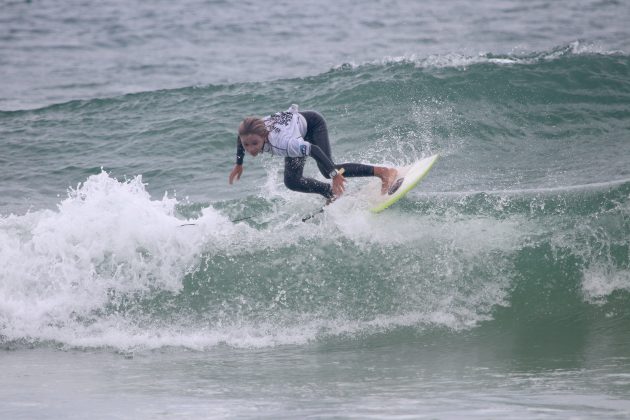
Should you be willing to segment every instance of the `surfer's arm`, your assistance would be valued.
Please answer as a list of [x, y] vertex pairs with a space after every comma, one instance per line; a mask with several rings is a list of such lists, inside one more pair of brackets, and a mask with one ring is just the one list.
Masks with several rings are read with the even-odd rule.
[[323, 175], [329, 178], [332, 171], [340, 168], [336, 168], [330, 157], [318, 146], [306, 141], [301, 137], [285, 138], [286, 144], [286, 148], [288, 157], [297, 157], [312, 156], [317, 162], [319, 167], [324, 171]]
[[237, 136], [237, 144], [236, 163], [229, 176], [229, 184], [233, 183], [235, 179], [239, 180], [242, 174], [243, 170], [243, 161], [245, 153], [245, 150], [240, 140], [240, 136]]
[[316, 145], [311, 144], [310, 149], [310, 156], [314, 158], [324, 169], [326, 174], [330, 174], [334, 169], [336, 169], [334, 164], [330, 158], [325, 154], [321, 148]]
[[242, 174], [243, 170], [243, 165], [236, 164], [232, 170], [229, 176], [229, 184], [233, 183], [235, 179], [239, 180]]
[[237, 136], [237, 144], [236, 163], [238, 165], [242, 165], [243, 163], [244, 158], [245, 154], [245, 150], [240, 140], [240, 136]]
[[344, 184], [345, 180], [342, 174], [344, 170], [335, 171], [336, 169], [337, 169], [331, 159], [325, 154], [321, 148], [316, 145], [311, 144], [310, 151], [310, 156], [314, 158], [318, 163], [322, 165], [326, 174], [327, 174], [327, 178], [331, 178], [331, 174], [332, 174], [334, 170], [336, 173], [332, 178], [332, 188], [333, 194], [337, 197], [341, 195], [344, 191]]

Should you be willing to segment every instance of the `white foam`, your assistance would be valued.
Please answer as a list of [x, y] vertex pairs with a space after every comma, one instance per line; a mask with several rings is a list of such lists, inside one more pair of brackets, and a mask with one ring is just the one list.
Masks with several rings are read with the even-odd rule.
[[43, 330], [73, 323], [77, 319], [103, 307], [112, 300], [112, 294], [143, 293], [153, 289], [176, 291], [182, 287], [182, 277], [195, 263], [211, 234], [216, 241], [227, 235], [235, 228], [226, 218], [207, 208], [194, 230], [179, 227], [184, 222], [175, 216], [176, 200], [165, 195], [161, 200], [151, 200], [145, 189], [140, 176], [125, 182], [119, 182], [103, 172], [70, 191], [67, 198], [60, 203], [56, 211], [46, 210], [20, 216], [12, 215], [0, 219], [0, 323], [3, 335], [14, 338], [40, 337]]
[[[351, 334], [409, 326], [423, 327], [434, 325], [455, 329], [468, 328], [487, 318], [494, 305], [504, 304], [509, 279], [500, 272], [509, 270], [508, 262], [495, 260], [492, 269], [484, 269], [491, 278], [466, 278], [470, 270], [487, 265], [484, 259], [496, 251], [514, 249], [531, 227], [524, 220], [516, 219], [501, 221], [455, 215], [448, 216], [448, 224], [431, 216], [392, 212], [375, 217], [356, 200], [337, 200], [312, 222], [302, 224], [301, 217], [321, 206], [321, 199], [288, 191], [282, 186], [274, 165], [261, 192], [277, 206], [268, 217], [268, 227], [256, 229], [244, 223], [233, 223], [211, 207], [204, 209], [198, 219], [187, 221], [179, 218], [176, 210], [177, 200], [166, 195], [159, 200], [151, 199], [140, 176], [121, 183], [104, 172], [90, 177], [61, 201], [57, 209], [0, 217], [0, 334], [4, 340], [50, 340], [71, 346], [86, 347], [110, 346], [117, 349], [156, 348], [167, 346], [183, 346], [202, 350], [222, 343], [237, 347], [262, 347], [286, 344], [303, 344], [322, 336]], [[210, 255], [246, 256], [252, 251], [294, 249], [306, 256], [311, 243], [326, 248], [341, 246], [340, 241], [350, 242], [357, 250], [394, 249], [394, 255], [413, 249], [413, 257], [419, 261], [432, 261], [421, 268], [412, 264], [393, 273], [392, 280], [398, 282], [392, 293], [400, 293], [401, 311], [359, 319], [333, 312], [312, 313], [313, 309], [301, 309], [299, 314], [283, 312], [281, 302], [287, 294], [301, 291], [278, 290], [277, 299], [268, 304], [274, 320], [227, 317], [212, 322], [185, 318], [182, 311], [173, 311], [172, 320], [159, 323], [135, 313], [119, 313], [107, 307], [129, 296], [152, 297], [155, 291], [177, 294], [181, 291], [186, 274], [198, 269]], [[431, 286], [429, 279], [440, 281], [440, 287]], [[426, 273], [426, 278], [418, 278], [419, 273]]]
[[609, 295], [616, 291], [630, 291], [630, 270], [616, 269], [610, 266], [605, 266], [598, 264], [585, 270], [582, 282], [582, 290], [587, 300], [592, 303], [603, 303]]
[[589, 43], [574, 41], [566, 45], [549, 51], [533, 52], [528, 53], [523, 51], [513, 52], [501, 56], [497, 56], [484, 52], [480, 52], [476, 55], [469, 55], [457, 53], [434, 54], [427, 56], [421, 56], [414, 54], [399, 56], [386, 56], [380, 59], [359, 63], [351, 62], [335, 66], [333, 70], [343, 70], [347, 68], [355, 69], [367, 65], [384, 65], [404, 63], [410, 63], [419, 68], [440, 69], [452, 68], [459, 69], [465, 69], [470, 66], [487, 63], [499, 65], [525, 65], [534, 64], [542, 60], [547, 61], [558, 59], [570, 55], [609, 55], [624, 54], [618, 50], [607, 50], [602, 45], [595, 43]]

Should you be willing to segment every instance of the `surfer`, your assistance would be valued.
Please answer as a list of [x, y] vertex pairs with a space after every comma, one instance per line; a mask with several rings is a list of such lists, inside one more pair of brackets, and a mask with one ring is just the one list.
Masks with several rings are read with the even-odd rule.
[[[354, 163], [333, 164], [326, 123], [323, 117], [315, 111], [298, 112], [298, 106], [294, 104], [286, 111], [262, 118], [248, 117], [241, 122], [238, 129], [236, 163], [229, 176], [229, 183], [239, 180], [243, 172], [243, 159], [246, 152], [253, 156], [265, 152], [285, 157], [284, 183], [288, 189], [300, 192], [321, 194], [330, 202], [344, 193], [345, 177], [357, 177], [378, 176], [382, 182], [381, 194], [385, 194], [396, 178], [397, 169]], [[304, 177], [303, 172], [307, 155], [314, 158], [321, 173], [326, 179], [332, 179], [332, 185], [327, 183]]]

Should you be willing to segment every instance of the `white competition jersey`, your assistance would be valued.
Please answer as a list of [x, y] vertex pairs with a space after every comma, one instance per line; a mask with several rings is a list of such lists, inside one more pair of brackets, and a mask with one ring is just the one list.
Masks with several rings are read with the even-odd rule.
[[269, 132], [268, 141], [264, 146], [263, 151], [279, 156], [290, 157], [302, 157], [310, 155], [311, 148], [311, 144], [302, 138], [306, 135], [307, 125], [305, 118], [298, 112], [298, 105], [294, 104], [286, 111], [277, 113], [264, 118], [263, 120]]

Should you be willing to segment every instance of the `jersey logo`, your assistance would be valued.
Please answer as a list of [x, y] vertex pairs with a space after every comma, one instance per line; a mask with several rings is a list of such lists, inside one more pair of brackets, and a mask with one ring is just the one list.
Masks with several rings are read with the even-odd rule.
[[270, 123], [271, 128], [272, 126], [272, 131], [278, 132], [282, 131], [279, 126], [288, 126], [292, 120], [293, 116], [291, 112], [286, 111], [284, 112], [279, 112], [269, 117]]

